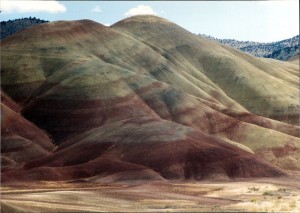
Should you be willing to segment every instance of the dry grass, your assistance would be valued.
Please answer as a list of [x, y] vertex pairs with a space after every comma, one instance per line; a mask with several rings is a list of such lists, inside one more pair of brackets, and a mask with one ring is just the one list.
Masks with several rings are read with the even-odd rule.
[[209, 182], [163, 182], [159, 181], [155, 182], [139, 182], [107, 184], [99, 183], [75, 183], [57, 182], [9, 183], [2, 185], [2, 212], [114, 212], [118, 211], [143, 212], [176, 212], [235, 211], [253, 211], [298, 212], [300, 209], [299, 174], [291, 178], [274, 178], [239, 180], [231, 182], [221, 182], [217, 183]]

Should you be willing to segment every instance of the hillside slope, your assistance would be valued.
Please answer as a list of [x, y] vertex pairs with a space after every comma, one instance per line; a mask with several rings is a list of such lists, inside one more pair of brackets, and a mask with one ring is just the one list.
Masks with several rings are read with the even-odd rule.
[[267, 59], [255, 58], [234, 49], [219, 45], [213, 42], [200, 38], [173, 24], [163, 21], [154, 23], [148, 20], [148, 29], [145, 31], [145, 24], [138, 17], [126, 19], [112, 26], [114, 29], [118, 29], [131, 35], [143, 42], [160, 48], [156, 51], [163, 51], [166, 57], [170, 56], [170, 60], [176, 67], [185, 66], [184, 71], [199, 79], [199, 73], [203, 74], [230, 97], [243, 106], [252, 113], [292, 123], [298, 124], [299, 120], [299, 77], [297, 76], [300, 67]]
[[3, 90], [21, 106], [21, 114], [36, 125], [50, 134], [58, 146], [51, 155], [26, 163], [18, 169], [12, 169], [2, 174], [4, 180], [19, 179], [62, 180], [93, 177], [97, 179], [109, 176], [116, 180], [125, 179], [194, 179], [275, 176], [284, 174], [283, 169], [300, 170], [299, 161], [300, 145], [298, 120], [299, 116], [298, 67], [291, 63], [281, 63], [274, 60], [259, 59], [235, 50], [195, 36], [171, 22], [154, 16], [135, 16], [117, 23], [110, 28], [89, 20], [67, 22], [61, 21], [39, 25], [15, 34], [2, 41], [1, 69]]
[[12, 169], [17, 168], [22, 164], [45, 156], [50, 155], [54, 147], [48, 135], [33, 124], [24, 118], [19, 114], [20, 107], [15, 103], [1, 91], [1, 172]]

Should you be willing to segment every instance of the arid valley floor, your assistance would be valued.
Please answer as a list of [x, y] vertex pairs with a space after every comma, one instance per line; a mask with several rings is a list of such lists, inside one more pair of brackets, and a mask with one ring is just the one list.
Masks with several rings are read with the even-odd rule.
[[116, 184], [106, 183], [80, 183], [54, 182], [11, 183], [2, 185], [2, 212], [121, 212], [211, 212], [224, 212], [228, 211], [233, 212], [247, 211], [254, 212], [299, 212], [300, 208], [300, 191], [299, 173], [293, 173], [291, 177], [248, 179], [240, 179], [227, 182], [219, 181], [221, 182], [166, 182], [162, 181], [144, 182], [121, 182]]

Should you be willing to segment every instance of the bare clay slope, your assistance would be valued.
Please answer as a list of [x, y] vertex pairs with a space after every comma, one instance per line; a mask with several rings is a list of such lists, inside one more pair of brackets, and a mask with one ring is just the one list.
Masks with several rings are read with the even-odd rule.
[[[231, 93], [216, 83], [214, 79], [195, 62], [193, 57], [208, 49], [216, 54], [223, 51], [227, 54], [231, 51], [205, 40], [193, 40], [189, 33], [165, 20], [146, 16], [138, 18], [138, 25], [128, 22], [116, 24], [112, 29], [91, 21], [58, 22], [43, 24], [13, 35], [2, 42], [2, 65], [1, 69], [3, 89], [22, 106], [21, 112], [25, 117], [50, 134], [59, 146], [51, 156], [27, 163], [21, 168], [3, 174], [3, 180], [18, 179], [40, 179], [63, 180], [67, 179], [110, 176], [117, 180], [125, 175], [128, 179], [143, 178], [155, 179], [168, 178], [188, 178], [201, 179], [214, 177], [221, 178], [263, 176], [273, 176], [284, 174], [279, 169], [264, 161], [260, 157], [282, 168], [299, 170], [299, 127], [252, 114], [240, 102], [233, 99]], [[169, 51], [161, 49], [161, 44], [151, 44], [143, 41], [145, 35], [134, 35], [128, 31], [129, 27], [149, 26], [157, 31], [150, 32], [168, 38], [165, 44], [174, 45], [179, 39], [175, 36], [183, 32], [181, 40], [188, 43], [192, 40], [198, 46], [189, 57], [182, 53], [180, 49]], [[294, 88], [292, 79], [288, 87]], [[235, 57], [236, 63], [240, 63], [240, 58]], [[290, 118], [294, 116], [286, 115], [285, 118]], [[209, 60], [215, 60], [213, 55]], [[240, 65], [244, 70], [246, 65]]]
[[32, 178], [43, 180], [61, 180], [89, 178], [95, 176], [94, 180], [100, 179], [108, 176], [113, 180], [125, 181], [138, 179], [157, 180], [164, 178], [181, 180], [188, 179], [196, 180], [211, 179], [227, 180], [228, 178], [243, 177], [279, 176], [284, 174], [282, 171], [246, 152], [221, 140], [203, 133], [196, 131], [189, 127], [184, 126], [171, 122], [153, 118], [135, 118], [112, 123], [91, 130], [76, 137], [72, 138], [59, 147], [53, 155], [25, 164], [24, 170], [11, 171], [4, 174], [4, 180], [32, 180]]
[[18, 113], [20, 107], [15, 103], [6, 95], [1, 91], [1, 171], [5, 171], [20, 167], [23, 164], [30, 161], [49, 155], [54, 148], [54, 146], [48, 136], [41, 130]]
[[[156, 50], [163, 52], [166, 57], [176, 65], [185, 65], [206, 75], [210, 80], [216, 84], [230, 97], [253, 113], [299, 125], [299, 77], [292, 74], [300, 68], [296, 65], [292, 65], [274, 60], [256, 58], [237, 50], [211, 42], [206, 39], [197, 37], [176, 25], [164, 19], [153, 16], [136, 16], [121, 21], [113, 25], [112, 27], [133, 36], [149, 46], [160, 47]], [[190, 70], [186, 69], [192, 76], [196, 75]]]

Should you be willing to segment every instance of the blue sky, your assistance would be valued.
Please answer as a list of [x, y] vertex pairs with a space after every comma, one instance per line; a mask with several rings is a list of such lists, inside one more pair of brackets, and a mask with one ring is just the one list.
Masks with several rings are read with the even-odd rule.
[[230, 38], [240, 40], [245, 40], [263, 42], [270, 42], [285, 39], [299, 34], [299, 2], [294, 0], [288, 1], [190, 1], [163, 1], [89, 1], [35, 1], [29, 2], [21, 1], [1, 0], [1, 12], [0, 16], [1, 20], [6, 20], [31, 16], [52, 21], [59, 20], [68, 20], [91, 19], [106, 25], [110, 25], [129, 16], [139, 14], [154, 14], [168, 19], [174, 22], [193, 33], [200, 33], [210, 35], [219, 38]]

